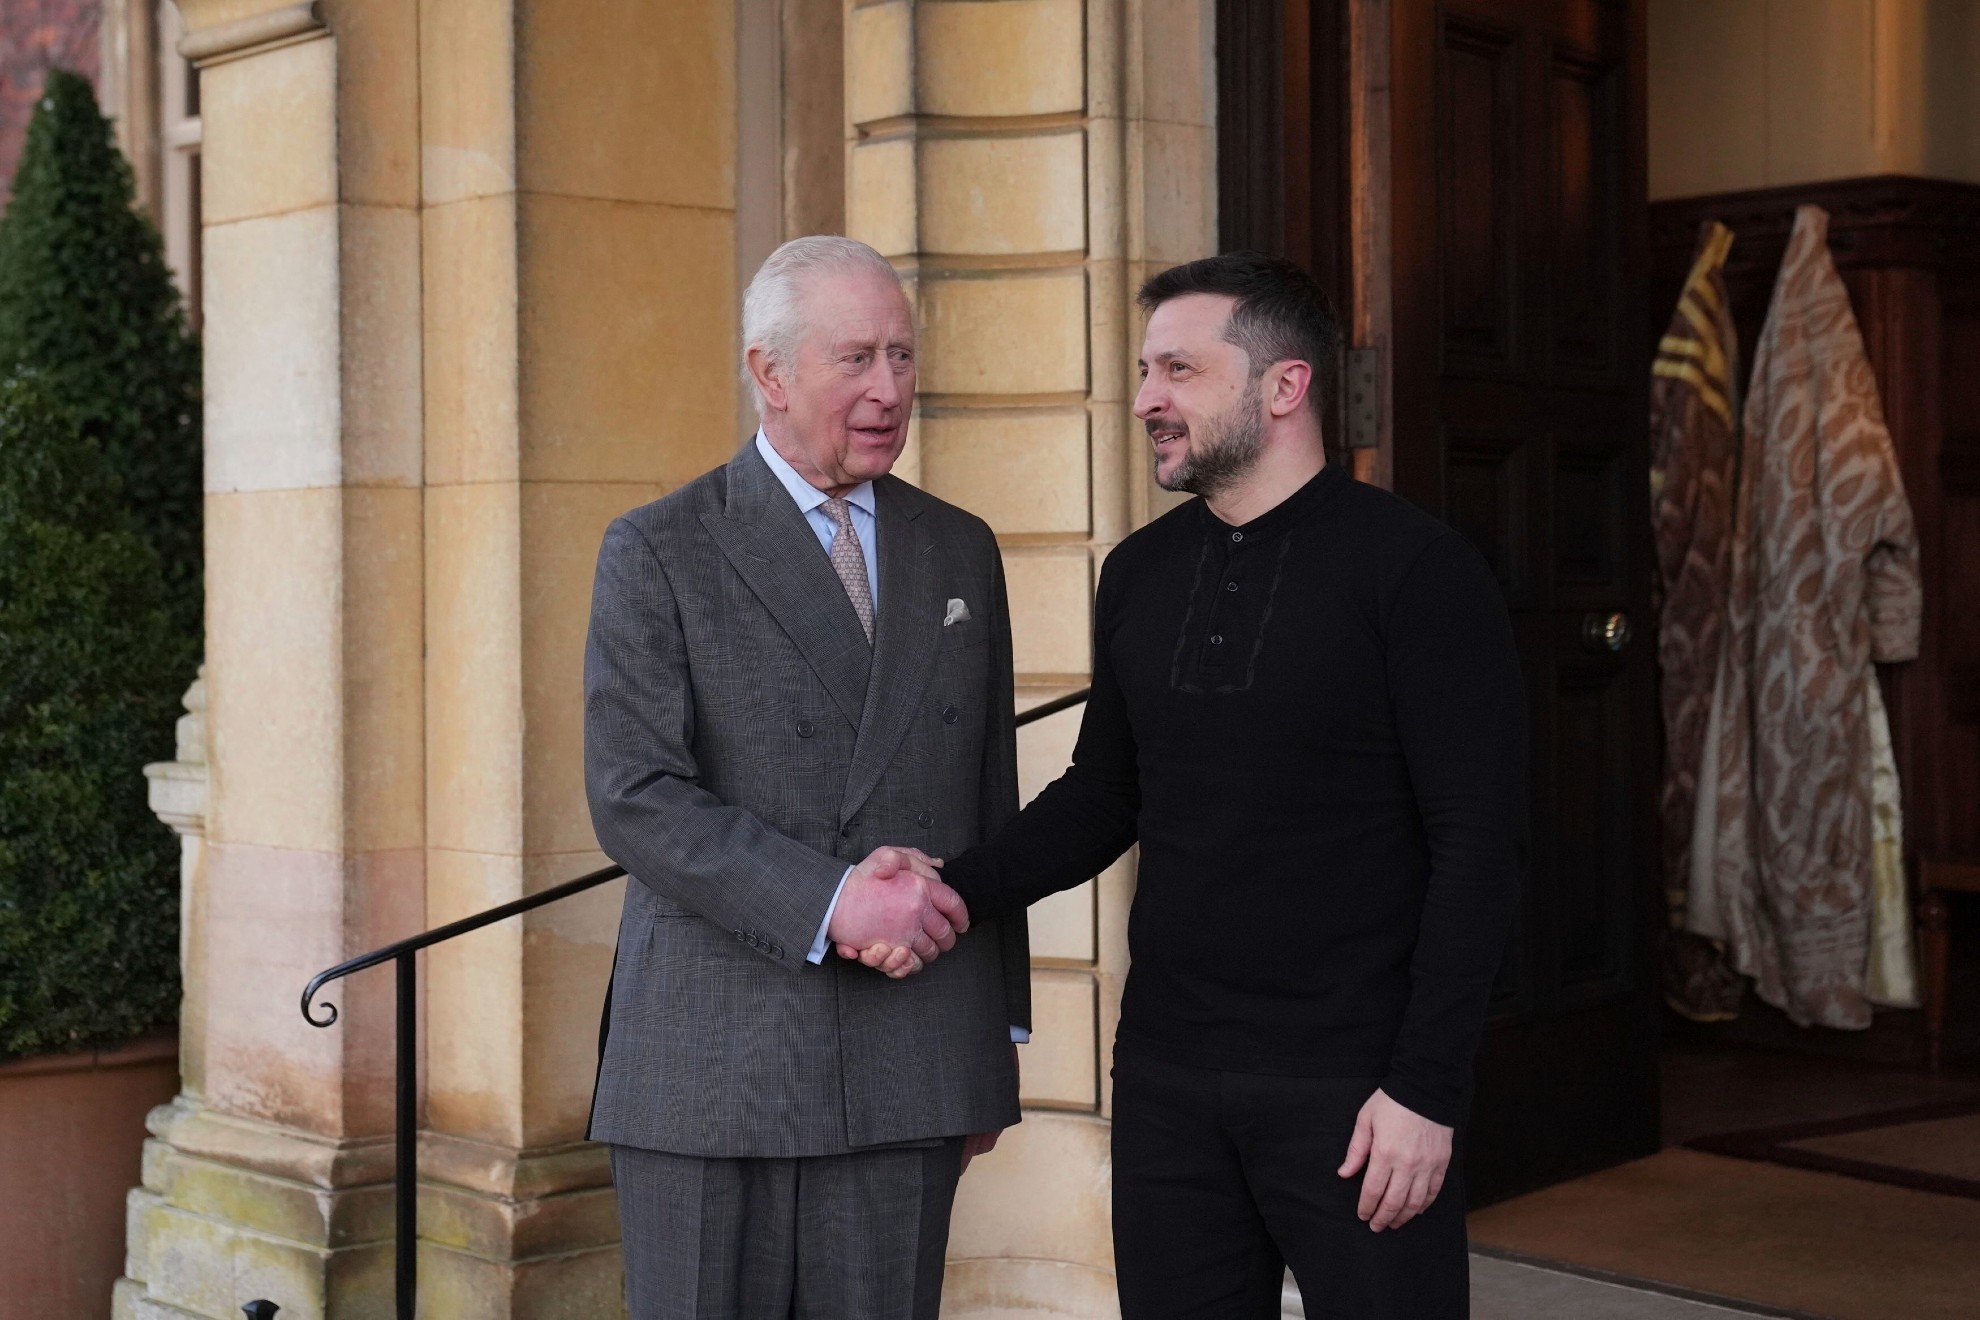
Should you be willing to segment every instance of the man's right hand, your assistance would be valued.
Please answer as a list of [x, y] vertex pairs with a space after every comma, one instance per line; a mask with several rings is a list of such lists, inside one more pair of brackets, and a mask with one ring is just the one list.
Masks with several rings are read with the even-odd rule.
[[842, 948], [864, 949], [877, 945], [892, 945], [896, 954], [882, 970], [895, 980], [911, 974], [953, 947], [957, 935], [969, 928], [968, 912], [959, 895], [939, 879], [940, 862], [910, 847], [881, 847], [853, 869], [841, 893], [827, 933], [830, 940]]

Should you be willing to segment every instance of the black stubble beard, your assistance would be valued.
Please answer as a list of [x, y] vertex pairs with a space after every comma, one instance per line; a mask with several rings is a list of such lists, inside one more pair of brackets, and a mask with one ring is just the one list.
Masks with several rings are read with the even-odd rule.
[[[1217, 495], [1241, 481], [1256, 463], [1263, 449], [1262, 403], [1244, 397], [1224, 413], [1204, 424], [1204, 444], [1186, 453], [1169, 479], [1156, 478], [1165, 490], [1185, 492], [1207, 498]], [[1158, 424], [1151, 422], [1147, 427], [1152, 435]]]

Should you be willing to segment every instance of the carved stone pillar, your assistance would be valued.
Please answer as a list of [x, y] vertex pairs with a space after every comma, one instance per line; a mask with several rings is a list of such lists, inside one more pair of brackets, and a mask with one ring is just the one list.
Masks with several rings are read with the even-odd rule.
[[[296, 1001], [310, 975], [353, 955], [562, 880], [600, 864], [582, 793], [580, 661], [595, 548], [608, 520], [717, 464], [734, 449], [734, 15], [730, 1], [510, 0], [183, 0], [186, 54], [202, 66], [206, 360], [208, 809], [187, 895], [187, 1091], [153, 1117], [144, 1186], [133, 1193], [120, 1316], [231, 1318], [258, 1296], [305, 1320], [391, 1313], [392, 975], [360, 972], [325, 995], [342, 1011], [327, 1031], [305, 1024]], [[621, 1293], [616, 1221], [603, 1152], [582, 1141], [619, 895], [615, 886], [438, 947], [421, 958], [420, 1300], [424, 1312], [451, 1317], [611, 1315]], [[160, 797], [193, 794], [192, 760], [154, 771]]]
[[350, 985], [335, 1032], [306, 1027], [295, 1008], [301, 985], [314, 971], [420, 925], [423, 883], [419, 681], [421, 536], [418, 263], [415, 84], [391, 55], [413, 41], [413, 15], [383, 0], [326, 5], [184, 0], [184, 53], [200, 67], [204, 126], [206, 667], [188, 702], [179, 761], [151, 768], [154, 801], [185, 838], [183, 1094], [151, 1116], [143, 1185], [131, 1195], [126, 1275], [115, 1296], [118, 1316], [233, 1317], [250, 1298], [272, 1298], [288, 1316], [383, 1314], [390, 1304], [390, 980]]

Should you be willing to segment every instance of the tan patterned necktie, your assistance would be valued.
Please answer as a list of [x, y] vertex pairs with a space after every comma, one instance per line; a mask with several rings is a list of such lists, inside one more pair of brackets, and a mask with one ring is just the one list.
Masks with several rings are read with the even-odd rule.
[[822, 507], [837, 528], [829, 553], [832, 564], [845, 589], [870, 645], [874, 635], [874, 609], [863, 549], [851, 520], [849, 503], [841, 497], [826, 500]]

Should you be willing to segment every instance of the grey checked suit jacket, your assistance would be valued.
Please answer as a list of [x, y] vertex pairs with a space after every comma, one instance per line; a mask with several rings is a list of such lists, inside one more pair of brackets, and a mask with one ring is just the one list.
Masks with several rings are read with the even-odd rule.
[[[592, 1115], [594, 1139], [693, 1156], [802, 1156], [998, 1129], [1019, 1119], [1009, 1027], [1029, 1025], [1028, 945], [1023, 919], [978, 923], [923, 973], [897, 982], [831, 955], [819, 966], [805, 958], [845, 868], [882, 844], [908, 844], [951, 857], [991, 833], [1017, 810], [1010, 640], [1001, 558], [984, 522], [890, 476], [875, 483], [880, 603], [872, 647], [805, 517], [750, 443], [728, 465], [613, 522], [601, 544], [585, 663], [585, 766], [590, 811], [601, 846], [634, 877], [626, 890]], [[943, 625], [949, 600], [963, 600], [971, 618]]]

